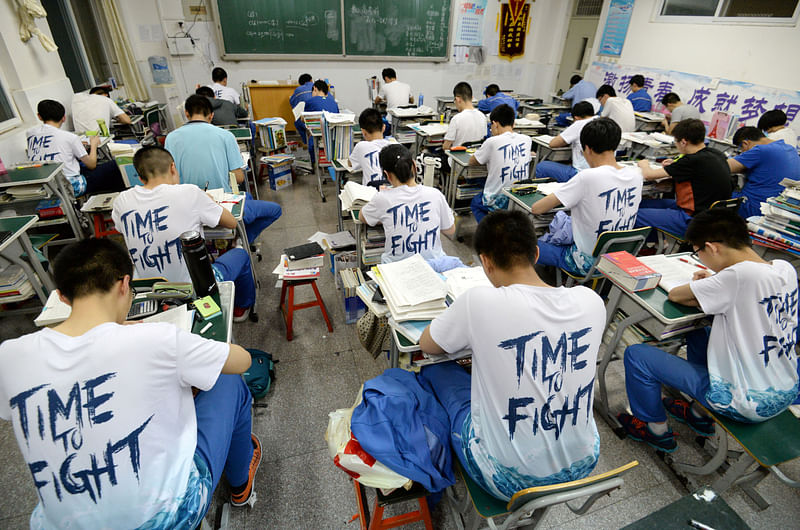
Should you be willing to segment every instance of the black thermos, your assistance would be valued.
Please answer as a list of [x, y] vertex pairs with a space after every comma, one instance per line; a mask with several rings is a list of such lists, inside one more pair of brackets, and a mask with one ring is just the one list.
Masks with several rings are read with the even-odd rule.
[[180, 237], [183, 256], [189, 272], [196, 296], [199, 298], [217, 293], [218, 288], [211, 265], [211, 260], [205, 245], [205, 241], [198, 231], [193, 230], [182, 233]]

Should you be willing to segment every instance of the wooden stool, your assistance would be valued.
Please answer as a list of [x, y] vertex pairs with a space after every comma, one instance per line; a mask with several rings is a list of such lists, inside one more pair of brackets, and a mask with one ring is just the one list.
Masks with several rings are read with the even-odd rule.
[[[319, 306], [327, 326], [328, 331], [332, 332], [333, 328], [322, 299], [316, 284], [316, 278], [311, 279], [293, 280], [284, 279], [282, 282], [280, 302], [279, 306], [283, 313], [287, 328], [287, 341], [293, 340], [293, 315], [294, 311], [312, 307]], [[312, 286], [316, 299], [312, 301], [299, 304], [294, 303], [294, 287], [309, 284]], [[286, 295], [288, 289], [288, 303], [286, 303]]]
[[[401, 488], [387, 495], [383, 495], [380, 490], [376, 488], [376, 496], [374, 510], [374, 518], [370, 523], [370, 516], [364, 488], [358, 481], [353, 480], [359, 509], [360, 526], [362, 530], [380, 530], [393, 528], [419, 521], [424, 522], [426, 530], [433, 530], [432, 523], [426, 497], [428, 493], [422, 486], [416, 483], [407, 491]], [[383, 514], [386, 506], [416, 499], [419, 504], [419, 509], [384, 519]]]

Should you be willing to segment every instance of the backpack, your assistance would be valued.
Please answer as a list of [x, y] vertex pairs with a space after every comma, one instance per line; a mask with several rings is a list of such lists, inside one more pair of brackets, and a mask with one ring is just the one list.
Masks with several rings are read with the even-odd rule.
[[256, 349], [247, 349], [251, 356], [252, 363], [250, 367], [243, 375], [245, 381], [254, 399], [259, 399], [265, 396], [268, 392], [272, 382], [275, 378], [275, 373], [274, 364], [279, 361], [273, 359], [272, 355], [266, 352]]

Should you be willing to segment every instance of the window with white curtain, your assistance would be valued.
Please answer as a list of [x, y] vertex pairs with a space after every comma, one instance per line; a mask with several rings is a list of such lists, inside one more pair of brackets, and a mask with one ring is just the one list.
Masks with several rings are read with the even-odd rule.
[[695, 23], [700, 22], [723, 23], [751, 23], [783, 25], [796, 25], [800, 9], [800, 0], [662, 0], [657, 18], [662, 21], [685, 22]]

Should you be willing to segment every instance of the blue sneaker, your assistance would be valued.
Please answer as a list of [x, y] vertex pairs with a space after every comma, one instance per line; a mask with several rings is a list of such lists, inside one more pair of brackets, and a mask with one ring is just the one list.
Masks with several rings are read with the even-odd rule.
[[677, 444], [675, 440], [675, 435], [670, 429], [662, 435], [656, 435], [648, 428], [647, 424], [634, 416], [626, 413], [621, 413], [616, 417], [626, 432], [628, 437], [636, 441], [644, 442], [659, 451], [670, 453], [674, 452], [677, 448]]

